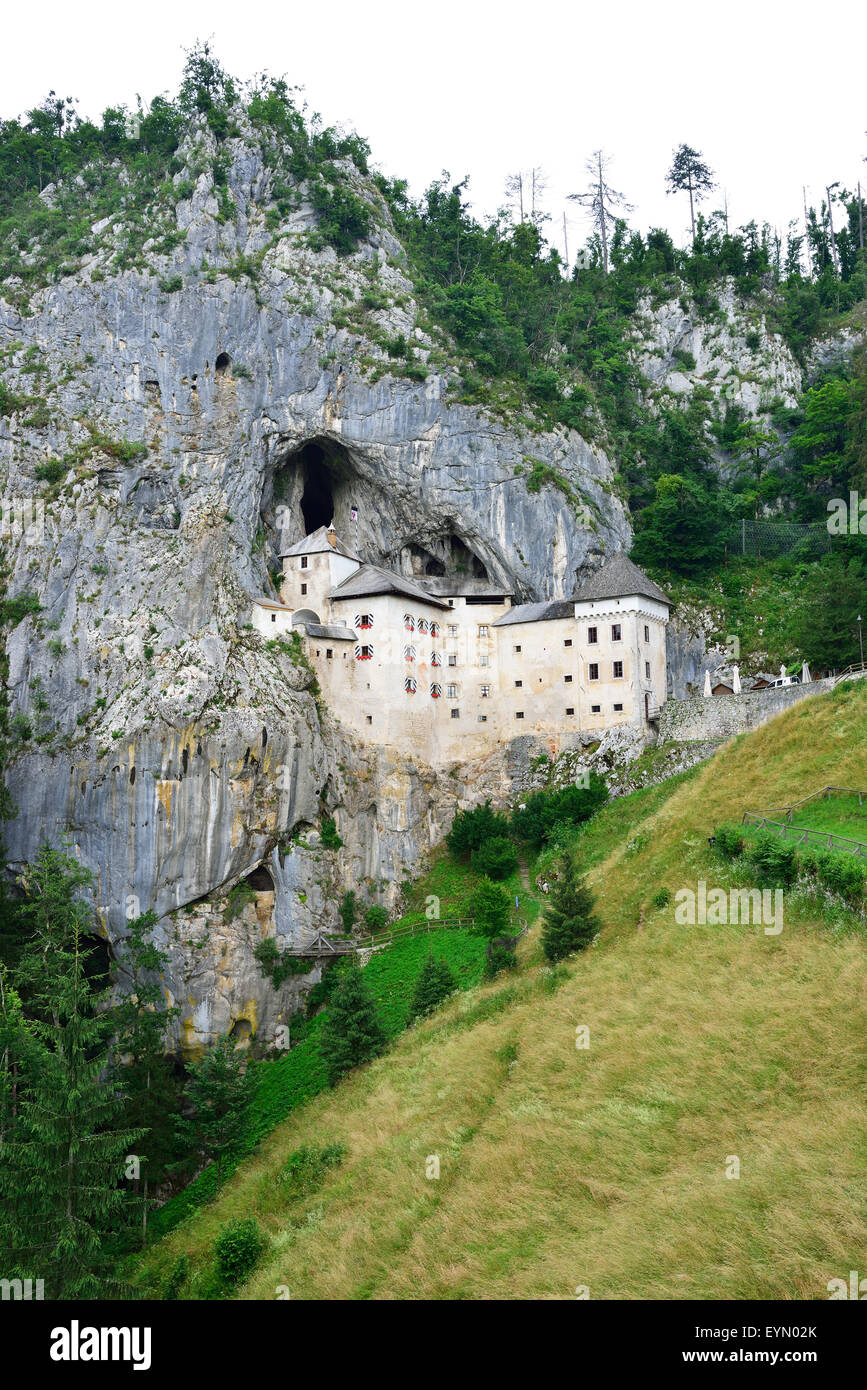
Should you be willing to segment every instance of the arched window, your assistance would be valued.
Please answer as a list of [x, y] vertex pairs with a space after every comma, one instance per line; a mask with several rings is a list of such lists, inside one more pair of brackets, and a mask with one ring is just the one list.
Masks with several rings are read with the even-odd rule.
[[406, 645], [404, 648], [404, 658], [406, 661], [413, 662], [416, 660], [417, 651], [415, 645]]
[[417, 629], [419, 633], [429, 633], [429, 624], [428, 620], [424, 618], [420, 618], [418, 621]]
[[355, 656], [356, 660], [368, 660], [373, 658], [373, 646], [369, 644], [363, 645], [355, 644]]
[[415, 621], [413, 615], [409, 613], [404, 613], [404, 622], [405, 630], [410, 631], [415, 631]]
[[442, 693], [442, 688], [440, 684], [432, 683], [430, 686], [430, 694], [432, 698], [436, 699], [441, 697]]
[[433, 637], [439, 637], [440, 633], [440, 625], [435, 621], [430, 622], [430, 635]]
[[404, 689], [407, 694], [414, 695], [417, 690], [417, 681], [412, 677], [406, 677], [404, 681]]
[[435, 667], [441, 666], [441, 657], [439, 651], [433, 650], [430, 657], [430, 664]]

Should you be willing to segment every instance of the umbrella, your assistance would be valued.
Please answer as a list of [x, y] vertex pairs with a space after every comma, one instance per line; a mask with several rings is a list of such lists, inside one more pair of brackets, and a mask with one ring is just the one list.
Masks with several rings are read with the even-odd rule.
[[705, 672], [704, 691], [704, 697], [710, 697], [712, 692], [711, 689], [711, 684], [710, 673], [709, 670]]
[[801, 679], [804, 684], [812, 682], [812, 677], [807, 663], [805, 660], [802, 665], [802, 674]]
[[733, 670], [732, 681], [732, 689], [734, 694], [741, 694], [742, 689], [738, 666], [736, 663], [731, 670]]

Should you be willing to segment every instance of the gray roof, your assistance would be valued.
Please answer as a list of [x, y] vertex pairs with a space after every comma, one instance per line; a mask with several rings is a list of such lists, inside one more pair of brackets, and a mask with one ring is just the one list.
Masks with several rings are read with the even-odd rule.
[[336, 543], [333, 547], [328, 539], [328, 528], [324, 525], [280, 553], [280, 558], [308, 554], [333, 552], [350, 559], [359, 560], [357, 556], [347, 548], [340, 539], [336, 537]]
[[419, 581], [430, 593], [450, 597], [462, 597], [467, 596], [486, 597], [490, 596], [492, 600], [509, 596], [511, 592], [511, 586], [507, 584], [498, 585], [489, 579], [463, 576], [420, 576]]
[[657, 585], [652, 582], [624, 553], [620, 552], [607, 561], [597, 572], [589, 576], [580, 586], [574, 597], [579, 602], [631, 596], [643, 596], [673, 607], [672, 602]]
[[426, 591], [414, 581], [371, 564], [362, 564], [360, 568], [334, 588], [329, 596], [332, 600], [356, 598], [392, 593], [415, 599], [440, 608], [447, 609], [449, 605]]
[[292, 613], [294, 609], [278, 600], [257, 594], [250, 595], [251, 602], [261, 607]]
[[327, 625], [312, 623], [304, 624], [308, 636], [337, 641], [353, 641], [357, 640], [355, 631], [345, 625]]
[[494, 623], [496, 627], [518, 624], [574, 617], [574, 599], [560, 599], [516, 605]]

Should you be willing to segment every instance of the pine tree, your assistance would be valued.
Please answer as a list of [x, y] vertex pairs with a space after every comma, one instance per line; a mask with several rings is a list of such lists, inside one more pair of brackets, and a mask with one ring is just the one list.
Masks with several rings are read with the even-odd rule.
[[508, 923], [512, 899], [504, 888], [487, 877], [482, 877], [469, 899], [469, 909], [474, 921], [474, 931], [478, 934], [491, 937], [501, 934], [505, 929]]
[[150, 1190], [166, 1177], [169, 1166], [176, 1157], [177, 1139], [177, 1118], [180, 1107], [180, 1088], [165, 1052], [166, 1025], [180, 1012], [177, 1008], [165, 1008], [160, 976], [165, 969], [168, 957], [150, 939], [158, 917], [151, 911], [132, 921], [114, 971], [123, 978], [125, 994], [117, 1012], [116, 1048], [121, 1057], [119, 1076], [127, 1092], [127, 1116], [130, 1124], [144, 1131], [142, 1146], [145, 1152], [139, 1156], [142, 1172], [134, 1181], [136, 1194], [141, 1196], [141, 1221], [142, 1245], [147, 1244], [147, 1225]]
[[105, 1294], [112, 1283], [107, 1249], [126, 1200], [124, 1157], [142, 1133], [126, 1125], [123, 1089], [106, 1076], [111, 1059], [107, 1042], [114, 1020], [86, 943], [86, 933], [93, 930], [92, 914], [79, 894], [92, 883], [92, 876], [64, 853], [45, 847], [23, 880], [28, 897], [21, 914], [29, 933], [16, 970], [16, 985], [26, 997], [26, 1018], [8, 995], [4, 1021], [20, 1066], [13, 1099], [7, 1070], [3, 1096], [4, 1131], [0, 1148], [0, 1240], [15, 1277], [44, 1279], [52, 1298], [90, 1298]]
[[178, 1125], [179, 1137], [217, 1164], [217, 1192], [221, 1189], [223, 1166], [226, 1156], [238, 1148], [246, 1132], [248, 1115], [256, 1086], [255, 1072], [229, 1038], [225, 1036], [199, 1063], [190, 1067], [191, 1079], [187, 1089], [187, 1098], [196, 1107], [192, 1119], [182, 1117]]
[[354, 964], [341, 976], [326, 1012], [320, 1037], [320, 1048], [330, 1085], [335, 1085], [342, 1075], [351, 1069], [379, 1055], [385, 1047], [386, 1038], [378, 1018], [375, 1005], [358, 966]]
[[457, 988], [455, 979], [446, 961], [434, 958], [432, 954], [427, 957], [419, 976], [409, 1012], [409, 1021], [429, 1014]]
[[673, 154], [672, 165], [666, 176], [667, 192], [671, 194], [680, 191], [688, 191], [690, 200], [691, 226], [693, 243], [696, 237], [695, 203], [715, 187], [712, 170], [703, 160], [700, 152], [683, 143]]
[[543, 949], [548, 961], [557, 961], [576, 951], [585, 949], [598, 934], [601, 925], [594, 913], [595, 900], [579, 875], [570, 856], [566, 854], [560, 859], [558, 879], [551, 891], [551, 899], [544, 915], [542, 938]]

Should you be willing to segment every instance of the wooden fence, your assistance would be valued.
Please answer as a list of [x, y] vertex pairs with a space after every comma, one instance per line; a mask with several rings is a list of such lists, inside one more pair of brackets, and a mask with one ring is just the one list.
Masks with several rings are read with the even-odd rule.
[[760, 812], [744, 812], [741, 823], [755, 825], [778, 833], [781, 839], [791, 839], [795, 845], [815, 845], [830, 849], [835, 849], [861, 857], [867, 857], [867, 843], [834, 834], [826, 831], [809, 829], [793, 824], [798, 809], [817, 799], [829, 800], [836, 795], [857, 796], [859, 804], [863, 808], [865, 792], [861, 790], [827, 786], [799, 800], [789, 807], [769, 808]]
[[[472, 930], [475, 924], [474, 918], [456, 917], [415, 922], [395, 926], [358, 940], [334, 939], [319, 931], [311, 942], [299, 947], [288, 948], [282, 953], [294, 957], [322, 958], [371, 950], [378, 950], [416, 936], [423, 936], [439, 930]], [[504, 934], [523, 935], [529, 927], [526, 919], [512, 917]]]

